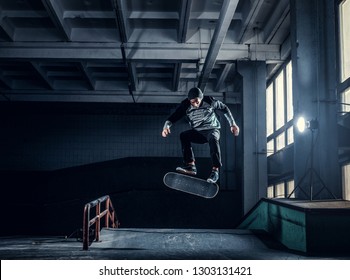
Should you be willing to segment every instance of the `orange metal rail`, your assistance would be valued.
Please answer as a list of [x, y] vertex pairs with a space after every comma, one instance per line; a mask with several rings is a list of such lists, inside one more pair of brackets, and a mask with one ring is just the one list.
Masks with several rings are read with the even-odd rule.
[[[83, 250], [88, 250], [90, 244], [90, 240], [89, 231], [91, 226], [95, 225], [95, 239], [92, 241], [99, 241], [100, 239], [101, 220], [104, 218], [104, 226], [107, 228], [111, 227], [112, 228], [119, 228], [119, 222], [115, 213], [115, 211], [109, 196], [107, 195], [97, 199], [86, 204], [84, 208], [83, 223]], [[96, 208], [95, 216], [90, 219], [90, 213], [92, 208]], [[103, 207], [104, 202], [104, 210], [101, 210], [101, 204]]]

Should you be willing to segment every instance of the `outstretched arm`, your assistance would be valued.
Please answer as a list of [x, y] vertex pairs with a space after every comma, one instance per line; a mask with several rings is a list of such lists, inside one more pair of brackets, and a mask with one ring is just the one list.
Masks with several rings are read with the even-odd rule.
[[231, 127], [231, 132], [236, 136], [238, 136], [240, 131], [240, 130], [236, 123], [234, 123]]
[[227, 105], [220, 101], [213, 98], [212, 99], [212, 103], [214, 108], [219, 110], [223, 112], [225, 117], [227, 120], [230, 126], [231, 132], [236, 136], [238, 136], [240, 130], [234, 119], [230, 110]]
[[167, 137], [171, 132], [170, 133], [170, 128], [172, 124], [171, 122], [167, 120], [164, 125], [163, 127], [162, 134], [163, 137]]
[[181, 102], [181, 103], [177, 108], [174, 113], [170, 115], [168, 119], [165, 123], [161, 134], [163, 137], [167, 137], [170, 133], [170, 128], [173, 124], [174, 123], [180, 119], [186, 114], [186, 110], [190, 104], [188, 99], [186, 99]]

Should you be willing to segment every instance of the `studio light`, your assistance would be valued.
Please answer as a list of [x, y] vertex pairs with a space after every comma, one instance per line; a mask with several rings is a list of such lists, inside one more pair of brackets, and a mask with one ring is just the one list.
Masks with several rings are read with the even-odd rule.
[[305, 130], [307, 128], [313, 131], [314, 130], [318, 129], [318, 123], [317, 119], [315, 119], [307, 121], [304, 117], [299, 117], [296, 123], [296, 126], [299, 132], [303, 133]]
[[299, 117], [296, 123], [296, 126], [299, 132], [303, 133], [305, 131], [306, 127], [306, 121], [304, 117]]
[[315, 130], [318, 129], [319, 125], [318, 121], [315, 119], [313, 120], [311, 120], [307, 122], [307, 128], [311, 130]]
[[[314, 196], [316, 197], [319, 194], [325, 189], [335, 200], [336, 198], [332, 192], [328, 189], [318, 173], [316, 171], [314, 168], [314, 135], [315, 131], [319, 128], [319, 124], [317, 119], [314, 119], [307, 121], [302, 116], [297, 119], [296, 126], [299, 132], [303, 133], [307, 129], [311, 130], [310, 155], [311, 161], [310, 166], [297, 184], [293, 191], [289, 194], [288, 198], [290, 198], [294, 192], [298, 189], [311, 199], [312, 201]], [[314, 195], [314, 191], [315, 177], [323, 187], [318, 191], [316, 195]], [[301, 184], [309, 177], [308, 188], [309, 186], [309, 193], [305, 192], [301, 186]]]

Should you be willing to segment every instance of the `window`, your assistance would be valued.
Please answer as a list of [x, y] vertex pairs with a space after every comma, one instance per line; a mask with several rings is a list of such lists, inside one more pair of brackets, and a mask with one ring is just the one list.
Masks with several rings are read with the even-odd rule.
[[284, 148], [285, 146], [285, 134], [284, 132], [280, 134], [276, 137], [276, 150], [278, 151]]
[[267, 191], [267, 197], [270, 198], [274, 198], [274, 187], [275, 186], [272, 185], [268, 186]]
[[272, 154], [274, 154], [275, 150], [274, 149], [274, 140], [271, 140], [267, 142], [267, 154], [268, 156]]
[[341, 101], [342, 107], [341, 105], [342, 109], [342, 114], [344, 114], [350, 112], [350, 87], [348, 90], [344, 91], [341, 95]]
[[[291, 181], [282, 181], [274, 185], [273, 184], [268, 186], [267, 191], [267, 197], [270, 198], [287, 198], [294, 190], [294, 180], [289, 180]], [[291, 198], [295, 198], [295, 194], [293, 193], [291, 196]]]
[[271, 81], [266, 90], [266, 119], [267, 129], [266, 133], [267, 135], [267, 157], [281, 150], [294, 142], [293, 127], [293, 105], [292, 82], [292, 65], [290, 60], [280, 71], [275, 78]]
[[285, 197], [285, 186], [284, 182], [282, 183], [280, 183], [276, 185], [275, 189], [275, 193], [276, 193], [275, 197], [280, 198]]
[[[339, 79], [340, 81], [338, 85], [339, 91], [338, 97], [340, 101], [340, 107], [341, 115], [349, 114], [350, 110], [350, 43], [350, 0], [339, 1], [339, 44]], [[343, 198], [350, 201], [350, 169], [349, 156], [345, 156], [345, 158], [342, 158], [342, 162], [346, 162], [347, 163], [342, 165], [342, 178]]]
[[350, 0], [345, 0], [340, 3], [339, 8], [339, 17], [340, 21], [339, 25], [340, 29], [340, 49], [341, 65], [340, 70], [341, 82], [343, 82], [350, 77], [350, 51], [349, 53], [350, 45], [350, 20], [349, 16], [350, 12]]
[[[266, 148], [268, 157], [284, 149], [285, 147], [294, 143], [293, 124], [293, 119], [294, 115], [293, 110], [292, 72], [292, 64], [289, 60], [276, 74], [276, 75], [269, 83], [266, 90], [266, 124], [267, 146]], [[294, 181], [286, 181], [287, 178], [284, 178], [284, 181], [269, 185], [267, 189], [267, 198], [282, 198], [287, 197], [294, 189]]]
[[275, 103], [276, 115], [275, 114], [276, 121], [276, 130], [277, 130], [282, 127], [285, 123], [285, 110], [284, 99], [285, 95], [284, 86], [284, 71], [282, 70], [280, 74], [277, 77], [275, 81], [275, 93], [276, 91], [275, 97], [276, 105]]
[[342, 168], [342, 174], [343, 192], [343, 198], [346, 200], [350, 200], [350, 163], [345, 165]]
[[[294, 180], [293, 180], [286, 182], [287, 188], [287, 197], [293, 192], [295, 187], [294, 184]], [[291, 198], [295, 198], [295, 194], [294, 192], [291, 196]]]
[[291, 127], [287, 129], [287, 145], [289, 145], [293, 143], [294, 143], [294, 136], [293, 127]]
[[273, 99], [274, 101], [273, 94], [273, 85], [270, 85], [267, 89], [266, 96], [266, 100], [267, 104], [266, 107], [267, 125], [267, 136], [271, 135], [273, 133], [274, 129], [274, 124], [273, 126], [274, 121], [273, 120], [274, 112]]
[[350, 51], [349, 53], [350, 45], [350, 19], [348, 15], [350, 14], [350, 0], [345, 0], [340, 2], [339, 7], [339, 30], [340, 62], [340, 80], [341, 84], [340, 87], [341, 89], [340, 94], [341, 110], [343, 114], [350, 112], [350, 87], [349, 89], [350, 81]]
[[292, 84], [292, 66], [291, 62], [289, 62], [286, 67], [286, 88], [287, 102], [286, 106], [287, 112], [287, 121], [291, 121], [292, 120], [294, 115], [293, 112], [293, 103]]

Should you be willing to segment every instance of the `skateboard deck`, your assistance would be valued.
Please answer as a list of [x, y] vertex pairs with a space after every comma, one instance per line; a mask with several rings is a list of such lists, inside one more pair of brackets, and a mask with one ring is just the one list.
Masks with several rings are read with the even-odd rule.
[[219, 190], [219, 186], [215, 183], [210, 183], [205, 180], [195, 177], [179, 173], [174, 172], [166, 173], [163, 179], [164, 184], [169, 188], [206, 198], [212, 198], [216, 196]]

